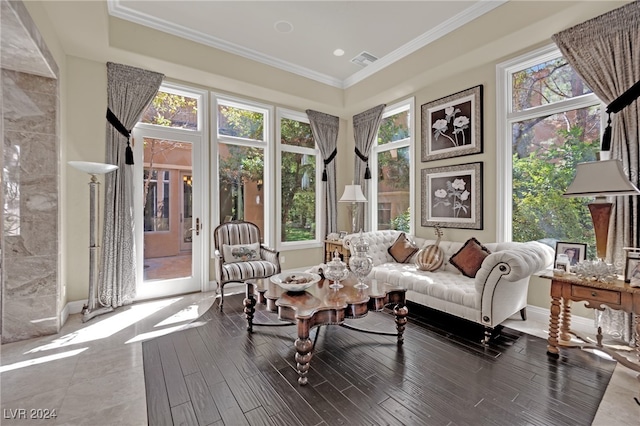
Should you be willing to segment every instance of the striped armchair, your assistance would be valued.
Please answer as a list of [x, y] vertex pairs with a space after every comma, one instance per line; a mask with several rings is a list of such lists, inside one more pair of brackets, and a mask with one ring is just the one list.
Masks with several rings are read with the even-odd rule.
[[224, 286], [230, 282], [244, 282], [249, 279], [269, 277], [280, 272], [281, 270], [278, 252], [261, 244], [260, 229], [254, 223], [237, 220], [221, 224], [214, 230], [215, 266], [216, 279], [220, 293], [220, 301], [219, 306], [222, 311], [224, 299]]

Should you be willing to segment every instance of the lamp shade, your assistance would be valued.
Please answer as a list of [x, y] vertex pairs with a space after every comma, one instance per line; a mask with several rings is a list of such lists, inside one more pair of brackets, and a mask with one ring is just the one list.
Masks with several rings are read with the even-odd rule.
[[344, 192], [342, 196], [339, 201], [340, 202], [366, 203], [367, 201], [361, 189], [360, 185], [356, 185], [352, 184], [353, 185], [346, 185]]
[[105, 174], [113, 171], [119, 168], [117, 165], [108, 164], [91, 162], [79, 161], [69, 161], [68, 164], [77, 169], [92, 175], [101, 174]]
[[563, 195], [566, 197], [598, 197], [613, 196], [636, 195], [640, 194], [640, 190], [634, 185], [629, 180], [625, 174], [620, 160], [608, 160], [604, 161], [599, 161], [578, 163], [575, 178]]

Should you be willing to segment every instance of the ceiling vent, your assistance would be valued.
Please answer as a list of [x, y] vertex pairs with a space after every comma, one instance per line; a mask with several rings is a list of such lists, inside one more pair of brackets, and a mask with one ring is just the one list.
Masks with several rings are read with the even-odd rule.
[[352, 59], [351, 62], [360, 66], [365, 67], [378, 60], [378, 58], [371, 54], [365, 51], [364, 51]]

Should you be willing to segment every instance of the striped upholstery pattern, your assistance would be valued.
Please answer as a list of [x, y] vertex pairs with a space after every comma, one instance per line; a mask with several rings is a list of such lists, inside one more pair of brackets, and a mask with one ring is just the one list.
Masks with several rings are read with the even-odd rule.
[[222, 280], [226, 282], [238, 281], [242, 282], [251, 278], [262, 278], [271, 276], [275, 274], [277, 269], [276, 264], [263, 260], [253, 261], [231, 263], [222, 265]]
[[221, 295], [220, 307], [222, 307], [224, 295], [224, 285], [229, 282], [243, 282], [249, 279], [269, 277], [280, 272], [279, 252], [261, 245], [260, 252], [261, 260], [255, 260], [243, 262], [226, 263], [223, 254], [223, 245], [242, 245], [261, 242], [260, 228], [251, 222], [239, 221], [232, 221], [220, 225], [214, 230], [215, 262], [216, 279]]

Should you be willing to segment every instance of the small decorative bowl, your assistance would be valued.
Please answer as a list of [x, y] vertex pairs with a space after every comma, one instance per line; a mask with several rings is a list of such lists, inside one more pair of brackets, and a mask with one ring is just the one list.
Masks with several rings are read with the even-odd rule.
[[272, 276], [271, 281], [287, 291], [294, 292], [301, 292], [319, 282], [321, 278], [320, 275], [314, 273], [300, 272], [291, 272], [287, 273], [283, 273]]

